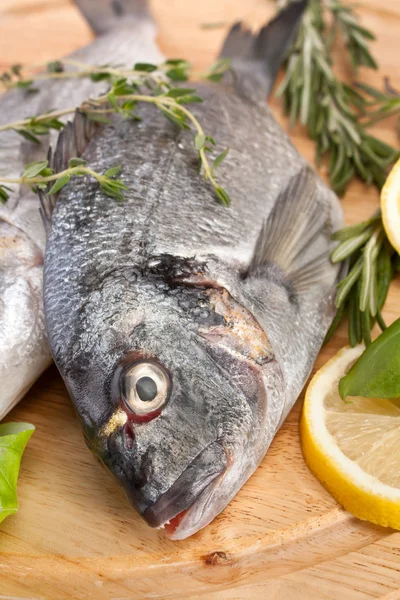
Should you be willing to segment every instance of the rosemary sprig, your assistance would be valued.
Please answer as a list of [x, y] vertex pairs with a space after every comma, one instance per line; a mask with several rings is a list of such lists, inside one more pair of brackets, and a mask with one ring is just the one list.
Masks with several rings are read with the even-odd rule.
[[348, 261], [349, 265], [348, 275], [338, 284], [336, 299], [337, 315], [327, 335], [327, 340], [330, 339], [344, 316], [348, 315], [348, 333], [350, 345], [354, 346], [362, 341], [368, 346], [371, 342], [370, 332], [376, 321], [383, 332], [386, 327], [381, 311], [384, 305], [391, 282], [398, 269], [399, 256], [393, 249], [388, 240], [383, 227], [380, 210], [373, 217], [357, 225], [346, 227], [336, 232], [331, 238], [339, 243], [331, 255], [332, 262], [336, 263]]
[[392, 88], [387, 78], [385, 81], [385, 92], [378, 90], [372, 86], [361, 83], [354, 84], [364, 93], [365, 98], [364, 109], [364, 113], [361, 118], [365, 127], [368, 127], [377, 123], [383, 120], [394, 116], [398, 116], [397, 125], [398, 131], [400, 135], [400, 94]]
[[[316, 143], [317, 162], [320, 166], [323, 157], [329, 156], [328, 169], [331, 185], [338, 194], [343, 194], [355, 174], [368, 183], [372, 183], [379, 187], [383, 185], [387, 168], [392, 164], [399, 154], [395, 149], [367, 132], [365, 126], [360, 120], [360, 111], [365, 111], [366, 100], [360, 92], [340, 81], [334, 73], [331, 50], [339, 31], [343, 34], [353, 68], [363, 65], [375, 68], [376, 64], [368, 48], [368, 42], [373, 39], [373, 35], [359, 25], [353, 9], [336, 0], [331, 0], [323, 3], [318, 0], [309, 0], [309, 5], [301, 25], [298, 37], [287, 59], [285, 76], [276, 93], [284, 99], [284, 110], [290, 117], [290, 124], [294, 125], [298, 121], [306, 126], [310, 136]], [[328, 20], [329, 12], [334, 17], [331, 25]]]
[[375, 40], [375, 36], [368, 30], [360, 25], [357, 17], [352, 6], [346, 5], [337, 0], [328, 0], [328, 6], [333, 16], [333, 25], [331, 33], [331, 43], [335, 40], [337, 31], [340, 31], [349, 54], [350, 59], [355, 73], [360, 65], [376, 69], [379, 68], [369, 49], [369, 43]]
[[[107, 79], [111, 86], [109, 92], [96, 98], [85, 101], [78, 109], [90, 119], [102, 123], [109, 124], [108, 115], [118, 114], [125, 119], [141, 120], [136, 112], [137, 102], [153, 104], [170, 121], [182, 129], [194, 128], [195, 132], [194, 144], [199, 158], [199, 171], [212, 186], [220, 202], [227, 206], [231, 203], [228, 193], [217, 183], [215, 170], [228, 153], [228, 149], [219, 154], [211, 165], [207, 156], [216, 144], [211, 136], [206, 135], [200, 122], [186, 105], [203, 101], [192, 88], [177, 87], [174, 83], [186, 81], [189, 76], [188, 70], [190, 65], [184, 61], [179, 59], [166, 61], [161, 67], [145, 63], [136, 64], [127, 76], [120, 76], [127, 72], [108, 66], [83, 68], [82, 63], [74, 63], [80, 67], [79, 76], [88, 76], [97, 81]], [[82, 174], [90, 174], [98, 180], [103, 191], [109, 196], [120, 199], [123, 188], [115, 182], [103, 181], [104, 177], [85, 167], [77, 170], [73, 166], [59, 174], [49, 171], [48, 164], [35, 174], [35, 180], [27, 176], [26, 169], [19, 179], [0, 178], [0, 201], [6, 202], [10, 189], [4, 184], [15, 183], [45, 185], [54, 180], [57, 192], [61, 181], [65, 186], [71, 175]], [[40, 143], [39, 136], [48, 134], [53, 129], [60, 130], [65, 124], [59, 119], [75, 112], [78, 107], [72, 106], [64, 109], [52, 111], [0, 126], [0, 132], [12, 130], [35, 143]], [[230, 63], [225, 59], [216, 62], [205, 76], [213, 81], [219, 81], [230, 68]], [[52, 77], [65, 75], [61, 63], [53, 63], [45, 76]], [[20, 68], [14, 69], [14, 75], [17, 79], [17, 84], [22, 81]], [[11, 72], [6, 78], [9, 87], [14, 85]], [[143, 93], [143, 88], [147, 88], [147, 93]]]

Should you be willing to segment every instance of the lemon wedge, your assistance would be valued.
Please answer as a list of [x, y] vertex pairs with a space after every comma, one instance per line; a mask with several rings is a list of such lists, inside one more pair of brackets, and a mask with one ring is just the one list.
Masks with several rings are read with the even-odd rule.
[[354, 348], [345, 347], [316, 373], [308, 387], [303, 408], [300, 427], [302, 451], [307, 465], [320, 482], [344, 508], [359, 518], [381, 525], [400, 529], [400, 402], [381, 399], [370, 399], [359, 397], [351, 398], [349, 403], [345, 403], [340, 397], [338, 391], [338, 383], [365, 349], [362, 345]]
[[382, 189], [381, 196], [381, 208], [383, 222], [389, 241], [399, 254], [400, 252], [400, 158], [392, 169]]

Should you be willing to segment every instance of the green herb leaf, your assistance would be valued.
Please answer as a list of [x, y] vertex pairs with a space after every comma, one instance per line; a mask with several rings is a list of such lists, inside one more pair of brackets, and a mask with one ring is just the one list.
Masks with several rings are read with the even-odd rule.
[[370, 398], [376, 397], [390, 399], [400, 397], [400, 319], [398, 319], [379, 336], [365, 351], [353, 366], [345, 377], [339, 381], [339, 392], [344, 401], [349, 396], [360, 396]]
[[108, 196], [120, 201], [124, 200], [124, 196], [122, 192], [128, 188], [119, 180], [113, 181], [115, 180], [107, 180], [100, 183], [100, 187], [103, 192]]
[[196, 150], [199, 151], [203, 148], [206, 142], [206, 136], [203, 134], [196, 134], [194, 142]]
[[188, 77], [187, 73], [186, 72], [183, 68], [177, 68], [179, 67], [172, 69], [171, 69], [166, 72], [166, 76], [173, 81], [187, 81]]
[[8, 516], [16, 513], [18, 509], [17, 488], [17, 483], [22, 455], [29, 440], [35, 429], [34, 426], [26, 423], [6, 423], [0, 425], [0, 523]]
[[29, 131], [25, 129], [16, 129], [15, 131], [20, 135], [29, 141], [34, 142], [32, 143], [40, 144], [40, 140]]
[[150, 73], [153, 72], [157, 70], [157, 66], [149, 63], [136, 63], [134, 66], [134, 70], [137, 71]]
[[333, 234], [331, 239], [337, 241], [345, 241], [349, 239], [362, 233], [368, 226], [380, 221], [381, 221], [381, 216], [378, 214], [368, 220], [352, 226], [345, 227], [337, 231]]
[[210, 68], [204, 77], [210, 81], [215, 82], [220, 82], [224, 76], [227, 71], [232, 71], [232, 66], [231, 59], [227, 58], [219, 58]]
[[90, 79], [94, 82], [98, 82], [109, 79], [111, 78], [110, 74], [106, 72], [96, 72], [90, 74]]
[[203, 102], [203, 98], [200, 97], [196, 95], [187, 95], [177, 98], [177, 102], [181, 104], [201, 103]]
[[342, 261], [355, 252], [359, 248], [371, 237], [371, 232], [368, 228], [367, 230], [344, 241], [335, 248], [331, 255], [331, 259], [333, 263], [337, 263]]
[[222, 187], [218, 186], [215, 188], [215, 192], [221, 203], [228, 207], [230, 206], [231, 200], [229, 196], [225, 190]]
[[166, 66], [167, 65], [176, 66], [182, 66], [182, 68], [188, 68], [191, 66], [190, 65], [186, 60], [182, 59], [169, 59], [165, 61]]
[[117, 112], [119, 112], [120, 107], [119, 107], [115, 94], [111, 93], [108, 93], [107, 98], [110, 104], [114, 109]]
[[70, 168], [73, 168], [79, 166], [85, 166], [87, 163], [87, 161], [83, 159], [75, 157], [74, 157], [70, 159], [68, 164]]
[[111, 120], [99, 113], [90, 112], [86, 112], [87, 116], [89, 120], [99, 123], [108, 125], [111, 124]]
[[55, 181], [54, 185], [51, 188], [48, 193], [50, 195], [54, 194], [64, 187], [70, 180], [70, 174], [67, 173], [59, 179]]
[[47, 71], [50, 73], [59, 73], [64, 71], [64, 67], [61, 61], [55, 60], [57, 61], [52, 61], [47, 64]]
[[109, 178], [111, 178], [119, 174], [121, 170], [121, 168], [120, 166], [116, 166], [116, 167], [109, 168], [105, 173], [104, 175]]
[[26, 165], [24, 170], [22, 174], [22, 178], [26, 179], [30, 179], [35, 177], [39, 175], [43, 170], [44, 169], [48, 167], [48, 162], [47, 160], [45, 161], [35, 161], [30, 163]]
[[218, 167], [223, 161], [225, 159], [229, 152], [230, 148], [226, 148], [221, 154], [217, 156], [213, 163], [213, 165], [214, 169]]
[[8, 191], [9, 192], [11, 192], [13, 190], [7, 186], [3, 184], [1, 185], [0, 186], [0, 202], [1, 204], [5, 204], [7, 201], [9, 197]]
[[16, 83], [16, 87], [26, 89], [26, 88], [30, 88], [33, 84], [34, 83], [33, 80], [21, 80], [23, 81], [19, 81]]
[[167, 97], [177, 98], [181, 96], [191, 95], [192, 93], [196, 91], [195, 89], [187, 88], [172, 88], [164, 95]]
[[41, 172], [41, 176], [44, 177], [46, 177], [54, 174], [54, 170], [50, 168], [44, 168]]
[[362, 257], [360, 257], [348, 274], [337, 286], [336, 305], [338, 308], [344, 303], [361, 274], [363, 266], [363, 262]]
[[181, 128], [185, 129], [189, 128], [185, 120], [184, 116], [177, 114], [170, 112], [172, 111], [166, 110], [161, 108], [160, 110], [165, 117], [166, 118], [174, 124]]

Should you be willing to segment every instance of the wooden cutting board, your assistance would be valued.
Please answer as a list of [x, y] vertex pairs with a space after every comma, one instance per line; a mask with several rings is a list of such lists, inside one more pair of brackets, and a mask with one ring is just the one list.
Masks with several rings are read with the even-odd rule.
[[[0, 525], [0, 598], [125, 600], [145, 598], [237, 599], [333, 600], [400, 599], [400, 533], [359, 521], [341, 509], [309, 472], [300, 453], [298, 427], [301, 398], [276, 438], [260, 468], [221, 515], [209, 527], [186, 541], [172, 542], [145, 525], [128, 504], [122, 492], [87, 450], [62, 382], [54, 367], [50, 368], [7, 419], [33, 422], [38, 427], [24, 455], [19, 486], [20, 512]], [[274, 6], [265, 0], [153, 0], [153, 11], [159, 25], [159, 42], [164, 53], [171, 57], [185, 57], [201, 69], [212, 61], [230, 23], [244, 17], [251, 25], [262, 24], [273, 12]], [[93, 36], [73, 5], [66, 0], [0, 0], [0, 69], [16, 62], [38, 61], [57, 58], [87, 43]], [[382, 75], [390, 75], [393, 86], [400, 88], [398, 43], [400, 28], [400, 0], [362, 0], [360, 10], [364, 24], [376, 32], [378, 39], [374, 49], [381, 66], [380, 74], [363, 72], [362, 79], [381, 86]], [[377, 192], [357, 182], [352, 185], [342, 203], [349, 223], [370, 215], [378, 203]], [[389, 323], [399, 316], [400, 282], [395, 283], [384, 313]], [[347, 341], [344, 328], [320, 354], [316, 369]], [[292, 136], [300, 151], [313, 160], [313, 145], [299, 129]], [[385, 140], [397, 144], [393, 123], [387, 122], [377, 131]], [[272, 100], [273, 111], [285, 128], [278, 101]], [[203, 28], [204, 23], [221, 24], [215, 28]]]

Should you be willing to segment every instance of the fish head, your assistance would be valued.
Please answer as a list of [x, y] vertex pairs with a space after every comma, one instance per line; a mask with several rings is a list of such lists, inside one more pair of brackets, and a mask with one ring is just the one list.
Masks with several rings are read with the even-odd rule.
[[[138, 277], [133, 284], [123, 279], [102, 286], [101, 297], [86, 302], [80, 340], [75, 340], [75, 354], [62, 361], [67, 369], [61, 369], [82, 420], [88, 445], [121, 483], [130, 501], [151, 526], [165, 529], [166, 534], [173, 539], [183, 539], [208, 524], [228, 503], [259, 464], [266, 450], [267, 409], [266, 368], [275, 373], [277, 365], [264, 332], [249, 312], [238, 304], [225, 289], [180, 283], [173, 284]], [[105, 306], [110, 307], [107, 316], [103, 311]]]

